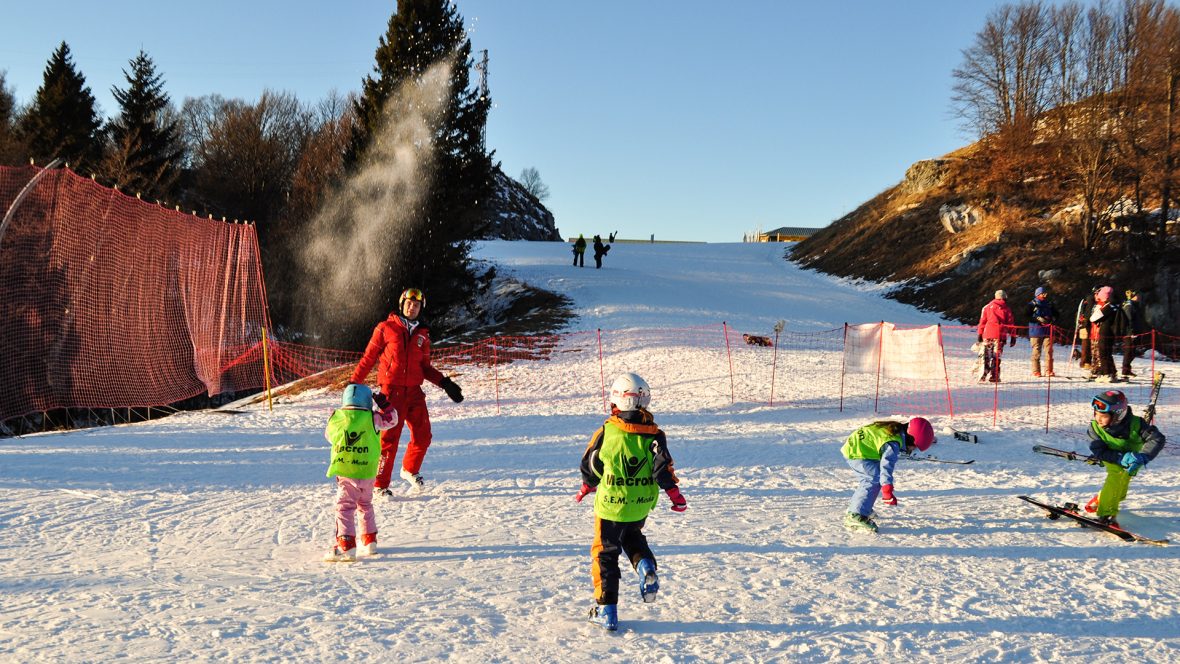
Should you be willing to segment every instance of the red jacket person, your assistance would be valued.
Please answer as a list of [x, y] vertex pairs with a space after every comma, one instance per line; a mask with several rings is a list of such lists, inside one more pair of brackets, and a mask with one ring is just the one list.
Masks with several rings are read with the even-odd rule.
[[398, 419], [393, 427], [381, 433], [381, 452], [374, 492], [386, 496], [392, 495], [389, 486], [403, 424], [408, 424], [410, 434], [400, 474], [416, 491], [425, 487], [420, 471], [426, 451], [431, 443], [431, 427], [422, 384], [425, 379], [443, 389], [455, 403], [463, 401], [462, 388], [431, 365], [429, 329], [417, 320], [425, 304], [425, 299], [421, 290], [409, 287], [399, 297], [399, 311], [392, 313], [377, 325], [362, 357], [349, 380], [353, 383], [363, 383], [374, 366], [378, 367], [377, 383], [381, 392], [374, 395], [374, 401], [384, 410], [391, 406], [398, 412]]

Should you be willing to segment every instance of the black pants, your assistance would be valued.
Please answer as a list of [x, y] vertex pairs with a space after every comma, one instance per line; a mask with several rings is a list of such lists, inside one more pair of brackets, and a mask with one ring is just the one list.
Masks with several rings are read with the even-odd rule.
[[592, 566], [592, 577], [594, 585], [596, 602], [600, 605], [613, 605], [618, 603], [618, 591], [620, 578], [619, 557], [621, 553], [627, 557], [633, 570], [642, 559], [649, 558], [655, 563], [655, 558], [642, 531], [646, 519], [634, 522], [616, 522], [596, 517], [594, 541], [591, 548]]
[[573, 266], [580, 266], [584, 267], [584, 252], [578, 252], [574, 251]]
[[1093, 354], [1091, 370], [1096, 375], [1101, 375], [1116, 376], [1116, 371], [1113, 356], [1113, 347], [1114, 339], [1110, 337], [1100, 337], [1091, 341]]

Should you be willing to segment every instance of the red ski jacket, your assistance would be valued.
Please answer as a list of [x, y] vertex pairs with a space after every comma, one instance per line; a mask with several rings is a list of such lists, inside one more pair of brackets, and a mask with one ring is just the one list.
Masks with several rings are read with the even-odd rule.
[[378, 384], [387, 394], [390, 387], [409, 387], [420, 386], [424, 379], [438, 385], [444, 378], [443, 374], [431, 365], [429, 329], [421, 323], [411, 332], [398, 314], [392, 312], [389, 317], [377, 325], [362, 357], [350, 379], [351, 383], [363, 383], [376, 363], [378, 367]]
[[991, 301], [982, 309], [980, 320], [977, 327], [977, 333], [985, 339], [998, 339], [1002, 342], [1006, 341], [1006, 337], [1015, 334], [1013, 313], [1004, 300], [997, 298]]

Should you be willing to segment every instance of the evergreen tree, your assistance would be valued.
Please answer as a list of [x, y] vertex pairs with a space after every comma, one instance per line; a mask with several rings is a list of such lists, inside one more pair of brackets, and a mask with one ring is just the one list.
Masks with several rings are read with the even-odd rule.
[[56, 157], [65, 159], [74, 170], [96, 167], [102, 155], [101, 122], [96, 109], [96, 101], [83, 77], [74, 67], [68, 45], [63, 41], [51, 57], [44, 71], [42, 86], [37, 91], [32, 104], [22, 118], [20, 129], [28, 143], [31, 155], [38, 163], [44, 164]]
[[470, 268], [470, 242], [483, 224], [483, 207], [492, 192], [492, 161], [484, 146], [483, 134], [491, 99], [468, 87], [472, 47], [456, 9], [451, 0], [401, 0], [376, 51], [374, 74], [363, 81], [363, 92], [356, 102], [356, 121], [347, 160], [353, 169], [362, 162], [367, 148], [382, 127], [383, 112], [390, 97], [403, 83], [416, 80], [437, 62], [449, 59], [453, 62], [447, 103], [433, 125], [433, 166], [429, 193], [405, 231], [388, 240], [397, 246], [380, 292], [384, 302], [373, 303], [385, 311], [395, 309], [401, 289], [413, 286], [426, 290], [437, 337], [442, 335], [437, 319], [473, 296], [476, 282]]
[[162, 78], [156, 71], [153, 61], [142, 51], [130, 63], [132, 71], [123, 70], [128, 85], [126, 89], [112, 88], [112, 93], [121, 108], [120, 116], [108, 124], [110, 150], [103, 164], [102, 174], [113, 184], [126, 191], [143, 194], [145, 198], [171, 200], [179, 172], [179, 165], [184, 153], [180, 135], [180, 125], [176, 114], [171, 112], [170, 99], [163, 89]]
[[6, 83], [6, 75], [5, 71], [0, 71], [0, 165], [17, 165], [27, 160], [26, 149], [17, 134], [18, 110], [15, 96]]

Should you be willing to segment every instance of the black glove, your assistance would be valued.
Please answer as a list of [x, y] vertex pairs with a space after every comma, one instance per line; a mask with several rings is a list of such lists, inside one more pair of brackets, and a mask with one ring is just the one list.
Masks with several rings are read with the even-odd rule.
[[375, 391], [372, 396], [374, 402], [382, 412], [387, 412], [390, 404], [388, 398], [381, 391]]
[[982, 343], [983, 343], [984, 340], [982, 334], [978, 334], [977, 337], [977, 342]]
[[442, 381], [439, 383], [439, 387], [443, 389], [451, 400], [456, 403], [462, 402], [464, 398], [460, 386], [458, 385], [448, 377], [444, 377]]
[[1010, 340], [1010, 347], [1014, 347], [1016, 344], [1017, 339], [1014, 335]]

